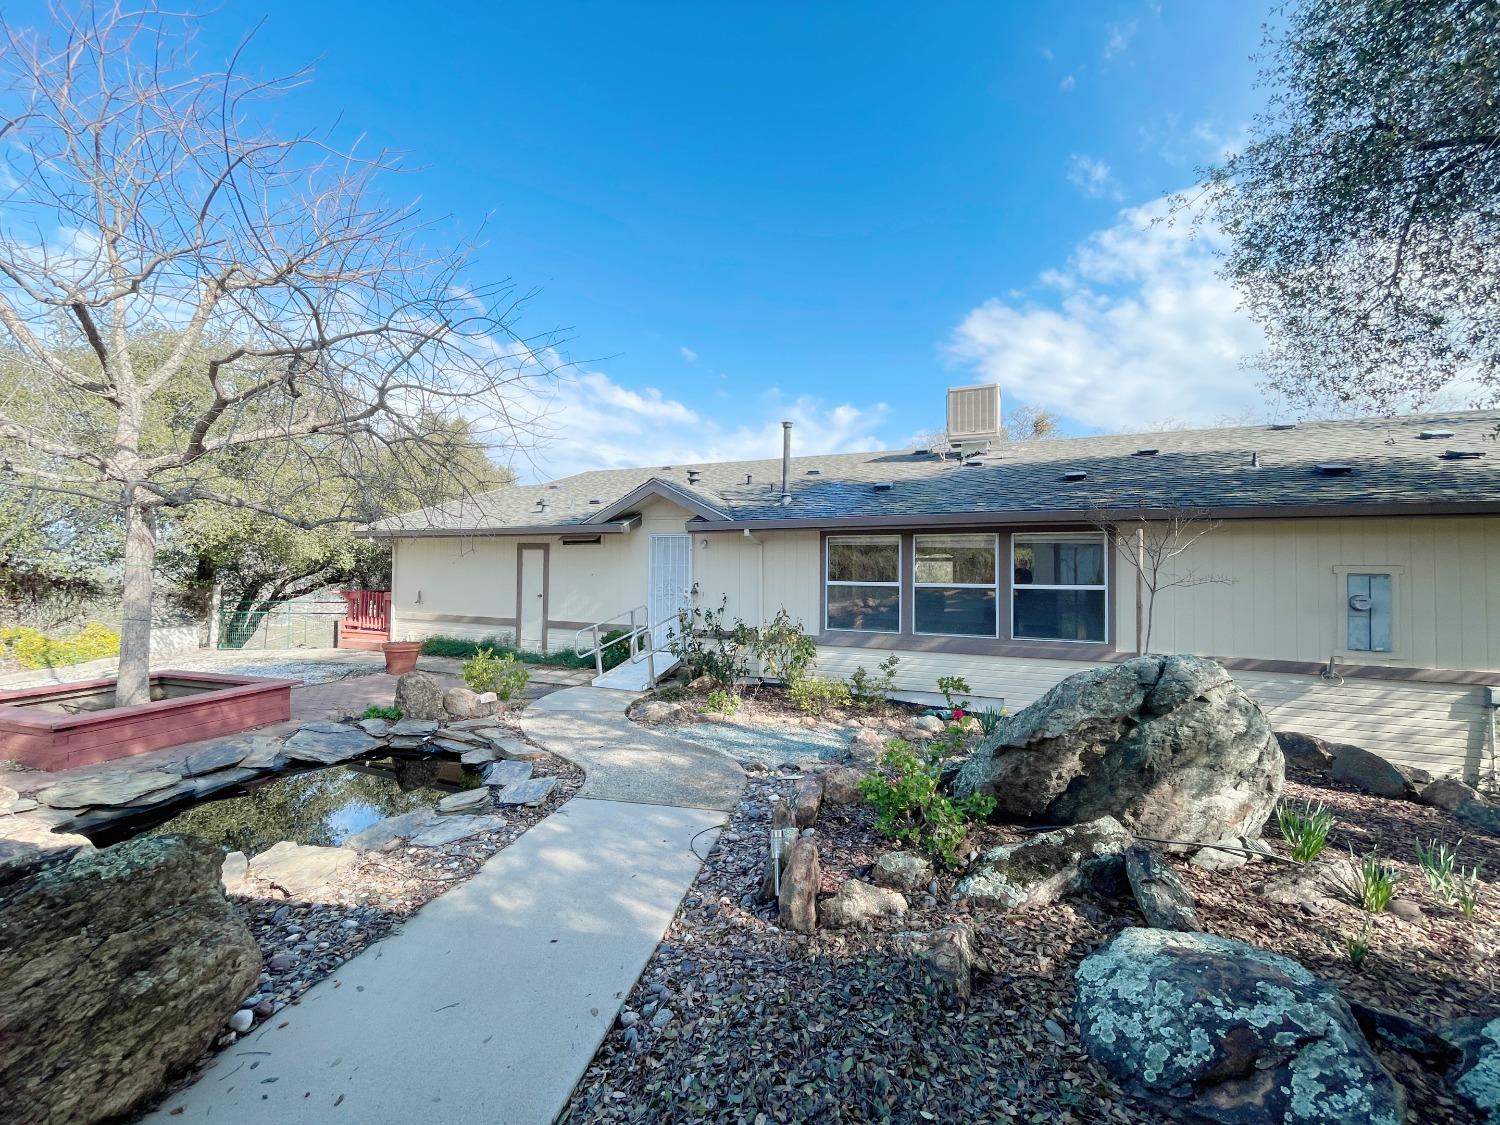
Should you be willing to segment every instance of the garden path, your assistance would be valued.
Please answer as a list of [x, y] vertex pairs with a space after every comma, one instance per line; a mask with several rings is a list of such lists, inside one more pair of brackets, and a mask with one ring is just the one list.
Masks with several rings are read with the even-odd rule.
[[429, 904], [401, 930], [310, 990], [299, 1004], [232, 1047], [193, 1085], [170, 1097], [148, 1120], [158, 1125], [202, 1121], [220, 1125], [357, 1121], [364, 1125], [497, 1121], [512, 1125], [547, 1125], [562, 1109], [686, 894], [745, 783], [737, 765], [713, 751], [644, 730], [622, 715], [630, 694], [575, 686], [545, 696], [523, 713], [525, 732], [550, 750], [584, 767], [587, 780], [581, 793], [486, 863], [474, 877]]

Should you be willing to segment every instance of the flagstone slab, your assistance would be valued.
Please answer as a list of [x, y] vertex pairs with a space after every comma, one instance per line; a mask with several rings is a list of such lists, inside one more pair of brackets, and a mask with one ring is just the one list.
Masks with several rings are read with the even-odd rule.
[[421, 847], [438, 847], [488, 831], [493, 831], [506, 826], [505, 817], [496, 815], [456, 815], [437, 818], [437, 822], [412, 836], [409, 841], [411, 845]]
[[54, 808], [118, 807], [131, 804], [148, 795], [165, 791], [177, 785], [181, 779], [177, 773], [160, 770], [133, 772], [121, 772], [103, 776], [64, 781], [45, 790], [38, 795], [42, 802]]
[[289, 758], [328, 765], [342, 762], [368, 752], [381, 745], [379, 741], [359, 729], [338, 724], [312, 724], [303, 728], [286, 740], [282, 747]]
[[532, 777], [534, 768], [531, 762], [507, 760], [492, 763], [483, 771], [482, 778], [487, 786], [502, 788], [527, 781]]
[[182, 776], [186, 778], [196, 777], [239, 765], [251, 750], [241, 739], [216, 744], [195, 752], [187, 757], [181, 764]]
[[499, 794], [498, 801], [501, 806], [528, 806], [535, 807], [541, 805], [557, 783], [557, 777], [534, 777], [527, 780], [506, 786]]

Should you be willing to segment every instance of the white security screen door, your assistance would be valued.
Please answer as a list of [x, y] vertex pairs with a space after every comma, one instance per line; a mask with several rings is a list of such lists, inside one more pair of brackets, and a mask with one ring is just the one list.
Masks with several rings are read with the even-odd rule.
[[691, 536], [686, 534], [652, 534], [649, 539], [648, 606], [652, 625], [663, 626], [653, 632], [655, 643], [662, 644], [677, 631], [677, 613], [689, 603], [692, 583], [691, 562]]

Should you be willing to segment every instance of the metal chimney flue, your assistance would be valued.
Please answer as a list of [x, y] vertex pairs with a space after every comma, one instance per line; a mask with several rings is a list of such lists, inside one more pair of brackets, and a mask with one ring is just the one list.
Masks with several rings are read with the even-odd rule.
[[791, 434], [793, 423], [789, 421], [783, 421], [783, 447], [781, 501], [781, 505], [788, 505], [791, 501], [790, 485], [791, 469]]

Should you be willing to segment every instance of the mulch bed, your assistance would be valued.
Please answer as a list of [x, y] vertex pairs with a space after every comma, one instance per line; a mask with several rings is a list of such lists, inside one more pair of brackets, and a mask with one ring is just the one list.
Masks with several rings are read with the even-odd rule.
[[[510, 845], [572, 797], [585, 780], [580, 767], [547, 753], [532, 763], [534, 776], [554, 776], [560, 779], [541, 806], [504, 808], [506, 827], [435, 848], [414, 847], [395, 840], [387, 850], [368, 853], [344, 870], [317, 902], [289, 901], [285, 892], [272, 884], [258, 883], [255, 894], [229, 895], [260, 947], [264, 964], [256, 992], [247, 1003], [256, 1006], [257, 1023], [295, 1019], [285, 1008], [297, 1005], [308, 988], [334, 974], [347, 961], [391, 933], [426, 904], [474, 875], [485, 861]], [[143, 1115], [174, 1091], [197, 1080], [239, 1036], [227, 1029], [200, 1058], [135, 1116]], [[509, 733], [524, 739], [518, 729], [510, 728]]]
[[[1070, 1012], [1077, 964], [1122, 928], [1145, 923], [1132, 903], [1087, 896], [1011, 915], [948, 900], [956, 873], [938, 874], [935, 894], [911, 895], [909, 913], [866, 929], [799, 935], [777, 927], [774, 908], [753, 903], [767, 847], [768, 800], [794, 783], [771, 778], [752, 785], [578, 1088], [562, 1120], [575, 1122], [806, 1121], [894, 1121], [1157, 1122], [1163, 1112], [1133, 1102], [1083, 1053]], [[1321, 920], [1261, 899], [1258, 890], [1283, 865], [1265, 862], [1213, 874], [1173, 861], [1197, 896], [1204, 929], [1292, 956], [1355, 998], [1426, 1020], [1499, 1011], [1494, 888], [1472, 921], [1435, 901], [1416, 869], [1413, 839], [1461, 840], [1460, 861], [1500, 871], [1500, 841], [1473, 839], [1440, 810], [1289, 781], [1287, 797], [1323, 799], [1340, 821], [1330, 846], [1365, 853], [1373, 843], [1408, 875], [1397, 893], [1423, 907], [1419, 925], [1381, 914], [1363, 971], [1349, 967], [1343, 941], [1366, 917], [1353, 905]], [[909, 961], [888, 949], [891, 931], [933, 929], [955, 921], [971, 922], [989, 971], [976, 977], [974, 997], [965, 1010], [944, 1007]], [[849, 877], [867, 877], [870, 863], [891, 846], [875, 833], [869, 808], [826, 806], [818, 823], [825, 892]], [[1469, 1121], [1437, 1080], [1405, 1059], [1381, 1052], [1382, 1060], [1409, 1089], [1411, 1121]], [[1008, 828], [987, 826], [970, 836], [979, 850], [1021, 838]], [[1284, 854], [1273, 823], [1266, 837]]]

